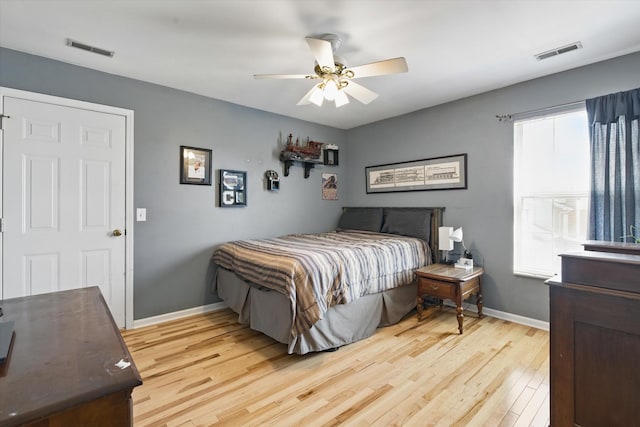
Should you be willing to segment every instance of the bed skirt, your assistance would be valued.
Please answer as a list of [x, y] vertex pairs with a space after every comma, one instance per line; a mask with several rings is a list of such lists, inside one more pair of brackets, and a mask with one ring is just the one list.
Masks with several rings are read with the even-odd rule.
[[310, 329], [295, 337], [291, 333], [292, 319], [291, 306], [286, 296], [275, 291], [246, 282], [231, 271], [218, 267], [213, 291], [237, 314], [239, 323], [248, 324], [251, 329], [261, 332], [274, 339], [287, 345], [289, 354], [302, 354], [336, 348], [371, 336], [378, 327], [395, 324], [416, 307], [416, 283], [374, 294], [367, 295], [348, 304], [332, 306], [325, 314], [324, 318], [314, 324]]

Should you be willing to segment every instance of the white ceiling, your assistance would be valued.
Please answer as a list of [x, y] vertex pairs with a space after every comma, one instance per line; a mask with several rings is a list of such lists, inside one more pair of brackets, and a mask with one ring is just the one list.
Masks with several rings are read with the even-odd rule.
[[[490, 90], [640, 50], [640, 0], [574, 1], [537, 1], [317, 0], [114, 0], [108, 1], [0, 0], [0, 46], [136, 79], [147, 81], [254, 108], [343, 129], [347, 129]], [[359, 79], [358, 83], [378, 93], [380, 97], [367, 106], [354, 100], [337, 110], [333, 104], [296, 106], [313, 83], [307, 80], [253, 80], [253, 73], [312, 73], [314, 59], [305, 41], [306, 37], [333, 32], [341, 36], [343, 44], [337, 53], [352, 66], [400, 56], [406, 57], [409, 73]], [[583, 42], [583, 49], [538, 62], [532, 55], [577, 41]], [[65, 46], [68, 38], [116, 52], [112, 59]]]

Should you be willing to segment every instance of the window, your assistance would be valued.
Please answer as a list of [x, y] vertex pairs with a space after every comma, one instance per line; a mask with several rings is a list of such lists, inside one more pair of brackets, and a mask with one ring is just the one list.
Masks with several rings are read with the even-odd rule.
[[582, 106], [578, 108], [556, 110], [543, 116], [531, 117], [514, 122], [514, 273], [538, 277], [549, 277], [560, 272], [560, 254], [569, 251], [581, 250], [587, 235], [589, 176], [589, 140], [586, 110]]

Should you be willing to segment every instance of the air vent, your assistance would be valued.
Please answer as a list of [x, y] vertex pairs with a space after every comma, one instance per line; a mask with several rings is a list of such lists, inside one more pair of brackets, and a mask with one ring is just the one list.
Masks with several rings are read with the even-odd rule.
[[564, 46], [548, 51], [534, 55], [538, 61], [562, 54], [582, 48], [581, 42], [577, 42]]
[[73, 47], [98, 54], [109, 57], [113, 57], [115, 53], [114, 51], [108, 51], [108, 50], [92, 46], [70, 39], [67, 39], [66, 45]]

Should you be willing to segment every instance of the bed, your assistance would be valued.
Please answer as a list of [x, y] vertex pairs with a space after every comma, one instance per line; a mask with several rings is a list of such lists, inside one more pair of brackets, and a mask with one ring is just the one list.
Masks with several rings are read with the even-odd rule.
[[215, 250], [212, 259], [217, 266], [212, 290], [238, 315], [238, 321], [287, 345], [288, 353], [302, 354], [333, 349], [371, 336], [377, 328], [397, 323], [415, 307], [416, 297], [415, 269], [440, 260], [438, 248], [438, 228], [442, 223], [443, 207], [410, 208], [388, 207], [345, 207], [336, 230], [325, 233], [288, 235], [269, 239], [236, 241], [223, 244]]

